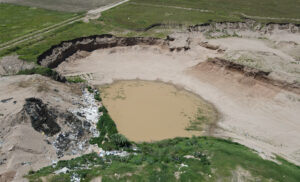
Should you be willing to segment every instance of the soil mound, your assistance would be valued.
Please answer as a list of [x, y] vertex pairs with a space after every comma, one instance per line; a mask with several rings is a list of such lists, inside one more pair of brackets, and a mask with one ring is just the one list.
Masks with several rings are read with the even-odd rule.
[[47, 109], [47, 106], [43, 103], [41, 99], [35, 98], [29, 98], [25, 99], [26, 103], [25, 102], [24, 108], [26, 112], [29, 116], [31, 120], [32, 127], [36, 130], [44, 133], [48, 136], [52, 136], [57, 133], [60, 132], [61, 128], [60, 127], [55, 121], [57, 117], [52, 111]]

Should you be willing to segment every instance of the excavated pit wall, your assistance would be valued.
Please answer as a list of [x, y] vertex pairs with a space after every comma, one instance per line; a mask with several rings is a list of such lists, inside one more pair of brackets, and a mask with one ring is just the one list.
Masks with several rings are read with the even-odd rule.
[[265, 34], [272, 33], [277, 30], [283, 30], [289, 33], [300, 33], [300, 24], [284, 23], [265, 23], [267, 24], [257, 22], [252, 20], [247, 20], [244, 22], [226, 22], [210, 23], [200, 24], [188, 27], [188, 31], [191, 32], [195, 31], [200, 32], [218, 31], [227, 30], [239, 30], [241, 31], [250, 30], [254, 32], [259, 32]]
[[[96, 35], [85, 37], [78, 38], [68, 41], [64, 41], [57, 45], [52, 46], [51, 48], [40, 55], [37, 62], [41, 65], [50, 68], [55, 68], [67, 58], [77, 52], [81, 50], [90, 52], [94, 50], [99, 49], [110, 48], [120, 46], [147, 45], [168, 45], [168, 42], [173, 40], [147, 37], [117, 37], [110, 34], [104, 34], [102, 35]], [[269, 23], [265, 24], [261, 23], [251, 20], [247, 20], [244, 22], [226, 22], [212, 23], [200, 24], [188, 27], [188, 32], [210, 32], [214, 31], [239, 30], [243, 31], [246, 30], [250, 30], [254, 32], [259, 32], [265, 34], [270, 34], [277, 30], [282, 30], [286, 31], [290, 33], [300, 33], [300, 24], [282, 23]], [[185, 47], [183, 48], [176, 48], [177, 51], [182, 49], [186, 50], [190, 49]], [[159, 23], [158, 26], [162, 26]]]
[[246, 76], [247, 77], [251, 77], [255, 79], [272, 85], [281, 88], [295, 93], [300, 94], [300, 87], [299, 83], [290, 83], [279, 80], [276, 80], [269, 77], [270, 72], [263, 71], [240, 64], [235, 63], [221, 58], [211, 58], [206, 61], [207, 62], [201, 63], [198, 65], [205, 64], [210, 64], [213, 66], [224, 68], [227, 70], [236, 71]]
[[42, 54], [38, 58], [38, 64], [50, 68], [55, 68], [67, 58], [72, 55], [78, 51], [86, 51], [90, 52], [94, 50], [99, 49], [110, 48], [120, 46], [148, 45], [167, 45], [167, 40], [155, 38], [147, 37], [148, 38], [142, 37], [116, 37], [112, 35], [108, 34], [103, 35], [96, 35], [74, 39], [69, 41], [64, 41], [57, 45], [53, 46], [48, 50]]
[[[59, 44], [52, 47], [38, 57], [38, 64], [50, 68], [56, 68], [61, 63], [78, 51], [86, 51], [90, 52], [98, 49], [102, 49], [123, 46], [146, 45], [155, 45], [166, 46], [171, 51], [187, 50], [191, 47], [170, 47], [168, 42], [175, 41], [168, 36], [166, 39], [162, 39], [149, 37], [117, 37], [110, 34], [104, 34], [102, 35], [96, 35], [78, 38], [68, 41], [64, 41]], [[225, 22], [206, 24], [201, 24], [189, 27], [187, 31], [194, 32], [192, 31], [205, 32], [231, 30], [249, 30], [265, 34], [270, 34], [278, 30], [282, 30], [291, 33], [300, 33], [300, 24], [283, 23], [281, 24], [273, 23], [263, 24], [250, 20], [243, 22]], [[223, 59], [216, 58], [209, 62], [210, 64], [214, 64], [218, 66], [222, 66], [230, 70], [235, 70], [242, 73], [246, 76], [252, 77], [261, 81], [266, 82], [278, 87], [300, 94], [299, 84], [295, 83], [287, 83], [279, 80], [275, 80], [269, 77], [269, 72], [265, 72], [251, 68], [247, 66], [231, 62]]]

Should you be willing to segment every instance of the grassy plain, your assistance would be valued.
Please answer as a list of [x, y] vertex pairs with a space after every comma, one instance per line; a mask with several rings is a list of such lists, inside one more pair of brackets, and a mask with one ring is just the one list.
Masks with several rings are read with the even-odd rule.
[[71, 0], [0, 0], [0, 2], [4, 2], [11, 3], [19, 5], [29, 6], [36, 7], [53, 10], [62, 11], [73, 12], [77, 12], [86, 11], [91, 9], [95, 9], [98, 7], [117, 2], [121, 1], [119, 0]]
[[75, 13], [59, 12], [29, 7], [0, 3], [0, 10], [1, 14], [0, 19], [0, 44], [32, 32], [45, 28], [76, 16], [79, 14]]
[[299, 12], [300, 5], [300, 1], [296, 0], [225, 0], [168, 0], [131, 0], [132, 2], [153, 4], [157, 5], [176, 6], [182, 7], [203, 9], [210, 10], [220, 13], [227, 14], [238, 13], [242, 13], [253, 16], [273, 17], [294, 18], [300, 18], [300, 10]]
[[[26, 177], [31, 181], [39, 181], [40, 177], [45, 176], [50, 181], [55, 181], [60, 178], [63, 181], [69, 181], [71, 176], [75, 175], [80, 177], [82, 181], [89, 181], [97, 176], [101, 176], [103, 182], [110, 181], [206, 181], [233, 181], [239, 179], [243, 181], [282, 181], [297, 182], [300, 178], [300, 168], [280, 158], [276, 158], [281, 164], [263, 159], [251, 150], [239, 144], [224, 140], [205, 137], [194, 137], [192, 138], [176, 138], [153, 143], [144, 143], [136, 144], [138, 150], [126, 157], [108, 156], [104, 158], [100, 158], [94, 153], [82, 156], [78, 158], [67, 161], [61, 161], [55, 166], [50, 166], [42, 169], [36, 172], [32, 172]], [[64, 167], [70, 169], [69, 173], [57, 175], [50, 175], [55, 171]]]
[[239, 17], [221, 13], [215, 13], [196, 11], [192, 11], [167, 7], [156, 7], [147, 6], [136, 4], [127, 3], [120, 6], [109, 11], [104, 12], [102, 17], [99, 19], [105, 22], [108, 22], [114, 26], [118, 26], [125, 29], [134, 30], [142, 29], [156, 23], [180, 24], [187, 25], [192, 25], [202, 23], [206, 23], [210, 21], [238, 21], [242, 20]]

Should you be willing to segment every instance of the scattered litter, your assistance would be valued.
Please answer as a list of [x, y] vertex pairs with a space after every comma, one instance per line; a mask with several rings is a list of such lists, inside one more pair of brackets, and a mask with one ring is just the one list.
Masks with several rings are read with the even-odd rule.
[[75, 115], [81, 117], [85, 117], [85, 118], [91, 125], [90, 130], [94, 137], [95, 137], [99, 136], [99, 132], [96, 127], [99, 117], [100, 116], [98, 111], [99, 105], [95, 99], [94, 96], [94, 94], [89, 92], [86, 90], [84, 90], [83, 93], [82, 97], [81, 95], [82, 106], [78, 109], [72, 110], [71, 112]]
[[118, 150], [110, 151], [106, 151], [102, 150], [101, 152], [100, 150], [99, 157], [103, 157], [111, 155], [122, 157], [125, 157], [129, 155], [129, 154], [131, 154], [126, 151], [116, 151]]
[[57, 164], [58, 160], [52, 160], [52, 164], [51, 164], [53, 168], [55, 168]]
[[22, 162], [21, 165], [31, 165], [33, 163], [29, 162]]
[[195, 159], [195, 157], [191, 155], [185, 155], [184, 158], [189, 159]]
[[13, 97], [10, 98], [1, 100], [0, 102], [5, 103], [6, 103], [14, 98], [11, 98]]
[[179, 169], [180, 169], [184, 167], [188, 167], [189, 166], [183, 163], [181, 163]]
[[65, 167], [63, 168], [58, 170], [53, 173], [57, 174], [61, 174], [61, 173], [65, 174], [70, 171], [67, 167]]
[[80, 182], [81, 181], [80, 177], [77, 173], [73, 173], [71, 176], [71, 177], [70, 181], [73, 182]]

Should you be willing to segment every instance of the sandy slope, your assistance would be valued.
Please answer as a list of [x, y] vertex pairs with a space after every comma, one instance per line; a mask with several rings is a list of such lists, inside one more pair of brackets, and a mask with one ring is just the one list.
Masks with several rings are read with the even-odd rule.
[[[191, 50], [179, 52], [171, 52], [167, 49], [153, 46], [137, 46], [122, 48], [114, 48], [95, 51], [85, 58], [74, 60], [71, 58], [66, 62], [63, 63], [56, 69], [65, 75], [81, 75], [89, 80], [90, 83], [97, 85], [113, 82], [115, 80], [131, 79], [154, 80], [160, 80], [166, 82], [170, 82], [193, 92], [201, 96], [215, 105], [222, 116], [218, 124], [218, 128], [213, 135], [228, 138], [232, 138], [237, 141], [260, 152], [263, 156], [270, 157], [272, 153], [278, 154], [300, 165], [300, 122], [299, 118], [300, 102], [300, 96], [273, 86], [242, 75], [240, 73], [230, 72], [220, 68], [203, 64], [197, 65], [210, 57], [224, 57], [232, 51], [243, 48], [253, 55], [262, 48], [268, 53], [276, 54], [285, 61], [295, 61], [295, 58], [278, 49], [272, 48], [263, 40], [244, 38], [239, 45], [235, 42], [235, 38], [223, 40], [206, 40], [199, 34], [182, 34], [177, 36], [178, 39], [173, 44], [182, 42], [182, 39], [189, 37]], [[220, 53], [216, 50], [206, 49], [198, 44], [202, 41], [209, 41], [209, 43], [220, 45], [225, 51], [225, 53]], [[286, 69], [281, 69], [285, 76], [290, 74]], [[282, 62], [277, 62], [275, 66], [286, 65]], [[293, 72], [292, 76], [299, 76], [298, 72]]]
[[[54, 146], [49, 143], [49, 138], [41, 132], [37, 132], [33, 127], [27, 115], [22, 112], [25, 99], [32, 97], [39, 98], [50, 107], [53, 107], [62, 112], [73, 109], [78, 109], [78, 106], [83, 102], [79, 99], [82, 93], [78, 86], [72, 86], [57, 82], [49, 78], [38, 75], [21, 75], [17, 76], [0, 77], [0, 124], [1, 128], [0, 133], [0, 181], [8, 180], [9, 181], [28, 181], [22, 177], [30, 170], [36, 170], [49, 165], [58, 160]], [[64, 126], [60, 124], [62, 130]]]

